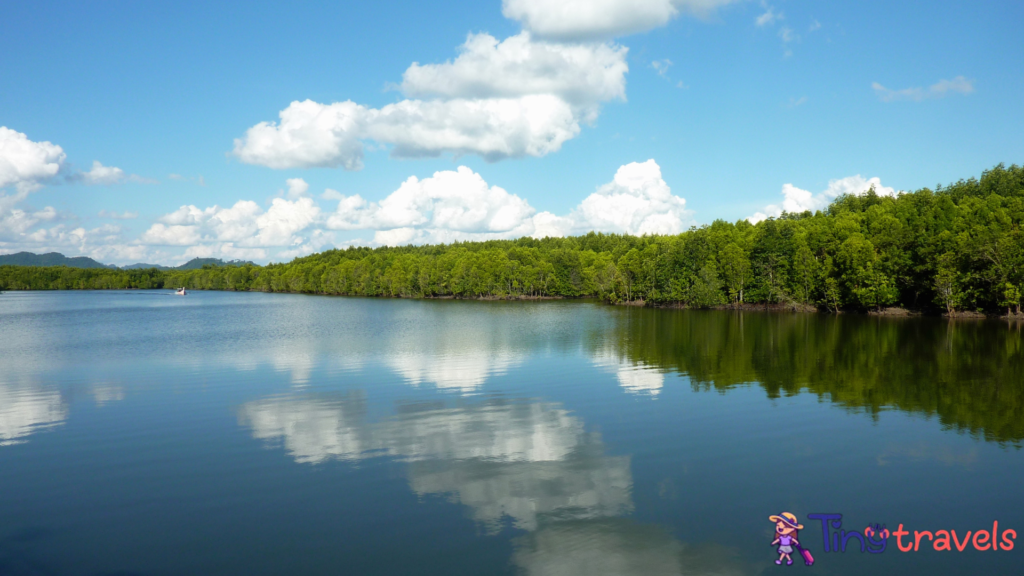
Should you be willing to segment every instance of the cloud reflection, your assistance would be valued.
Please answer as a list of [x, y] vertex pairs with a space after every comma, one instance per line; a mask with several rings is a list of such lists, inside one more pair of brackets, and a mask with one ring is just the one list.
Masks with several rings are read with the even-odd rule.
[[595, 366], [615, 373], [620, 386], [627, 392], [635, 394], [647, 394], [651, 396], [658, 396], [664, 384], [664, 374], [659, 370], [640, 362], [632, 362], [627, 360], [610, 350], [601, 350], [594, 354], [591, 360]]
[[480, 350], [468, 350], [457, 353], [450, 353], [442, 357], [426, 352], [409, 352], [396, 354], [387, 359], [388, 365], [414, 386], [427, 382], [434, 383], [438, 388], [456, 390], [465, 393], [475, 392], [490, 376], [504, 374], [511, 367], [519, 362], [520, 358], [505, 350], [492, 351]]
[[0, 382], [0, 446], [18, 444], [26, 441], [24, 438], [36, 431], [60, 425], [67, 418], [68, 412], [66, 405], [58, 391], [45, 389], [36, 385], [12, 384]]
[[286, 450], [298, 463], [318, 463], [333, 458], [345, 460], [354, 460], [364, 457], [364, 453], [372, 449], [372, 431], [364, 423], [366, 408], [365, 394], [359, 391], [336, 397], [292, 396], [277, 397], [250, 402], [242, 406], [239, 411], [239, 423], [252, 429], [253, 437], [262, 440], [282, 440]]
[[121, 386], [109, 384], [94, 385], [91, 391], [96, 405], [101, 407], [112, 402], [124, 400], [125, 396], [124, 390]]
[[254, 438], [281, 442], [296, 462], [317, 463], [331, 459], [354, 460], [386, 455], [409, 461], [409, 485], [418, 495], [442, 494], [471, 508], [471, 516], [489, 531], [497, 531], [506, 516], [520, 529], [535, 530], [542, 516], [579, 519], [618, 515], [632, 512], [630, 458], [626, 456], [606, 456], [599, 435], [585, 432], [582, 422], [555, 403], [496, 400], [452, 408], [435, 403], [401, 405], [395, 417], [373, 424], [365, 423], [366, 401], [361, 391], [340, 397], [321, 397], [293, 395], [250, 402], [240, 409], [239, 422], [252, 428]]

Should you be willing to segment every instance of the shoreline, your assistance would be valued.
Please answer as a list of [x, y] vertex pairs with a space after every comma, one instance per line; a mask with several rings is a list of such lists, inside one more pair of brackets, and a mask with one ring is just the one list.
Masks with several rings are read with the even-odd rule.
[[[319, 296], [417, 300], [515, 301], [597, 301], [607, 305], [669, 310], [705, 310], [751, 312], [798, 313], [840, 315], [861, 315], [892, 318], [931, 317], [945, 318], [949, 320], [999, 320], [1024, 322], [1024, 312], [999, 314], [974, 311], [958, 311], [953, 313], [893, 307], [866, 310], [846, 309], [831, 311], [807, 304], [797, 303], [780, 303], [768, 304], [738, 303], [719, 305], [707, 308], [694, 308], [680, 302], [651, 303], [642, 299], [630, 301], [611, 302], [592, 295], [575, 297], [528, 295], [506, 296], [479, 296], [469, 297], [453, 295], [413, 296], [375, 296], [305, 292], [250, 290], [214, 290], [190, 288], [193, 292], [255, 292], [269, 294], [301, 294]], [[81, 289], [53, 289], [37, 290], [3, 289], [0, 294], [34, 291], [45, 292], [75, 292]], [[118, 290], [157, 291], [161, 292], [169, 290], [165, 288], [133, 288], [120, 288], [93, 289], [97, 291]]]

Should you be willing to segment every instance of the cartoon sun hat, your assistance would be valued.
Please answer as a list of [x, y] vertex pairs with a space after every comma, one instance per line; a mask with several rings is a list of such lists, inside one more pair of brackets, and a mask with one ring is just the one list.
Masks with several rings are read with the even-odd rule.
[[798, 523], [797, 517], [793, 514], [788, 512], [784, 512], [780, 515], [773, 515], [769, 517], [769, 520], [773, 522], [782, 522], [790, 527], [799, 530], [803, 530], [804, 526]]

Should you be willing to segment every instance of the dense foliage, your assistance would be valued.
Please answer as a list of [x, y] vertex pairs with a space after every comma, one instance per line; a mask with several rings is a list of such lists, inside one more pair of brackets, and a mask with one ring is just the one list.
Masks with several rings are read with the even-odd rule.
[[977, 178], [891, 197], [869, 194], [840, 196], [825, 211], [788, 214], [758, 223], [718, 221], [674, 236], [643, 236], [591, 233], [580, 237], [510, 240], [380, 248], [354, 247], [310, 255], [285, 264], [206, 267], [193, 271], [111, 270], [0, 267], [0, 289], [145, 288], [184, 286], [194, 289], [245, 290], [395, 297], [513, 298], [518, 297], [599, 297], [619, 303], [677, 304], [698, 309], [728, 304], [805, 304], [827, 309], [871, 309], [898, 305], [915, 309], [1004, 311], [1019, 313], [1024, 287], [1024, 167], [999, 165]]

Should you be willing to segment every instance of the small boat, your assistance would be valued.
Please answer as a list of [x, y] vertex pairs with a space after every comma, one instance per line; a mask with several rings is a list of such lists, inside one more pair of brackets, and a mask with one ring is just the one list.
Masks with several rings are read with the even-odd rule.
[[178, 295], [183, 296], [187, 295], [186, 289], [183, 287], [180, 288], [175, 291], [175, 295]]

